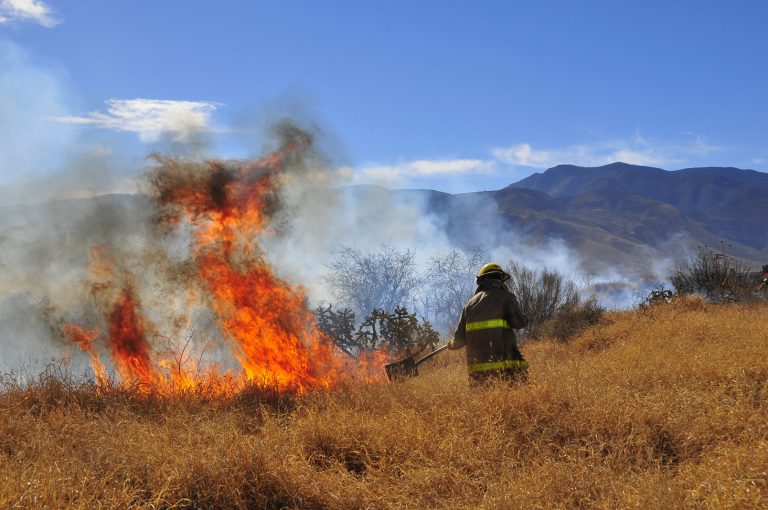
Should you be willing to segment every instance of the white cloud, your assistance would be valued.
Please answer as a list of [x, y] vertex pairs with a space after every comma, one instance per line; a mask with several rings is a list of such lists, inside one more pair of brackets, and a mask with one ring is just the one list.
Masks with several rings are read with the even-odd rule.
[[587, 144], [576, 144], [558, 148], [536, 149], [526, 142], [506, 147], [493, 149], [492, 154], [498, 160], [509, 165], [536, 168], [548, 168], [561, 164], [572, 164], [582, 166], [599, 166], [615, 162], [649, 166], [660, 166], [682, 164], [693, 158], [700, 158], [722, 149], [707, 143], [702, 137], [696, 136], [694, 141], [681, 144], [654, 143], [637, 134], [634, 138]]
[[569, 164], [581, 166], [600, 166], [616, 162], [664, 168], [694, 166], [698, 163], [711, 164], [708, 156], [725, 149], [709, 143], [701, 136], [691, 133], [681, 133], [685, 136], [675, 143], [654, 141], [637, 133], [633, 137], [583, 144], [575, 144], [552, 148], [537, 148], [526, 142], [490, 150], [492, 158], [476, 159], [463, 158], [401, 161], [393, 164], [368, 163], [354, 167], [339, 167], [335, 176], [343, 181], [359, 184], [375, 184], [387, 187], [403, 187], [424, 186], [443, 190], [452, 189], [452, 184], [476, 182], [471, 176], [483, 174], [483, 181], [501, 184], [526, 177], [535, 169], [546, 169], [562, 164]]
[[[353, 170], [359, 181], [366, 182], [372, 182], [384, 185], [395, 185], [407, 183], [410, 178], [423, 177], [453, 176], [471, 173], [479, 173], [486, 174], [492, 172], [495, 168], [496, 163], [492, 160], [468, 159], [441, 159], [437, 160], [416, 160], [408, 162], [401, 162], [395, 165], [385, 165], [369, 164]], [[339, 170], [344, 170], [350, 173], [348, 167]]]
[[538, 168], [544, 168], [550, 166], [553, 161], [563, 158], [562, 151], [554, 151], [534, 150], [530, 144], [524, 143], [504, 148], [494, 148], [492, 151], [493, 156], [503, 162], [515, 166], [522, 166]]
[[61, 23], [61, 19], [57, 16], [50, 7], [40, 0], [0, 0], [0, 24], [9, 22], [13, 20], [28, 21], [34, 22], [46, 27], [52, 27]]
[[418, 175], [450, 174], [470, 172], [480, 172], [488, 170], [493, 167], [493, 161], [489, 161], [474, 159], [455, 159], [451, 160], [419, 160], [413, 161], [406, 165], [407, 170]]
[[56, 117], [55, 120], [62, 122], [92, 125], [103, 128], [136, 133], [143, 142], [156, 142], [164, 135], [168, 135], [175, 141], [191, 141], [198, 133], [214, 131], [211, 125], [211, 114], [218, 108], [219, 104], [207, 102], [143, 99], [137, 99], [113, 99], [106, 101], [108, 107], [106, 113], [92, 112], [85, 116], [76, 116]]

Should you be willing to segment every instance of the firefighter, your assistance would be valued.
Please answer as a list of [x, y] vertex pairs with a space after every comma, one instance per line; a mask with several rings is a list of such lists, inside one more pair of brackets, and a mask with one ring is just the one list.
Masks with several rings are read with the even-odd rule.
[[768, 290], [768, 264], [762, 266], [761, 281], [762, 282], [758, 285], [757, 290], [763, 292], [767, 290]]
[[449, 348], [456, 349], [466, 346], [467, 370], [472, 381], [483, 381], [494, 377], [512, 381], [526, 379], [528, 364], [517, 347], [514, 329], [525, 328], [527, 321], [514, 294], [507, 289], [506, 282], [511, 277], [498, 264], [488, 263], [481, 268], [476, 277], [477, 288], [475, 294], [464, 307], [453, 338], [449, 344]]

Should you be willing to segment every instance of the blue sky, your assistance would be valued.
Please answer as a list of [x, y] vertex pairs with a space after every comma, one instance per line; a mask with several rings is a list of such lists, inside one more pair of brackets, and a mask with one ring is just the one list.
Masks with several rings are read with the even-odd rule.
[[0, 0], [0, 124], [0, 138], [0, 170], [3, 174], [52, 172], [89, 150], [119, 156], [124, 161], [139, 162], [148, 152], [204, 135], [210, 155], [243, 157], [259, 153], [265, 124], [286, 114], [321, 128], [333, 165], [354, 182], [373, 182], [395, 187], [425, 187], [453, 192], [498, 188], [559, 163], [598, 165], [617, 160], [671, 169], [712, 165], [768, 170], [768, 1], [623, 1], [468, 2], [430, 1], [257, 1], [103, 0]]

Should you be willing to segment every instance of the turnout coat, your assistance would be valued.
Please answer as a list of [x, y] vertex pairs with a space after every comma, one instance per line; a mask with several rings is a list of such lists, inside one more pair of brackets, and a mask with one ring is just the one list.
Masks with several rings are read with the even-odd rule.
[[499, 280], [485, 279], [480, 282], [474, 295], [464, 307], [453, 338], [449, 344], [450, 349], [457, 349], [466, 346], [467, 369], [473, 378], [484, 378], [488, 376], [511, 376], [516, 378], [524, 375], [528, 365], [517, 346], [514, 330], [523, 328], [527, 325], [527, 321], [514, 294], [508, 290], [505, 284]]

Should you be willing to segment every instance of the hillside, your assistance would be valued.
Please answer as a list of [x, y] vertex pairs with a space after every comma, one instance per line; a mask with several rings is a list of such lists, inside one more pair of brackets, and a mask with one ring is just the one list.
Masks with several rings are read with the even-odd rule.
[[768, 174], [754, 171], [723, 167], [692, 168], [675, 171], [618, 163], [591, 168], [568, 165], [561, 165], [531, 176], [513, 184], [509, 188], [524, 188], [542, 192], [556, 198], [574, 197], [591, 193], [599, 193], [605, 196], [626, 195], [638, 195], [652, 201], [672, 206], [688, 219], [699, 224], [713, 236], [755, 250], [765, 252], [768, 247], [768, 224], [764, 221], [768, 205]]
[[768, 506], [768, 332], [765, 305], [715, 306], [692, 300], [641, 311], [609, 313], [608, 322], [588, 330], [567, 345], [546, 341], [522, 346], [531, 364], [529, 383], [511, 388], [501, 385], [469, 388], [459, 352], [435, 359], [420, 377], [401, 384], [357, 384], [296, 399], [256, 390], [228, 399], [189, 395], [164, 398], [138, 395], [130, 390], [111, 390], [46, 378], [24, 389], [5, 379], [0, 398], [0, 507], [7, 508], [286, 508], [333, 509], [394, 508], [713, 508], [759, 508]]

